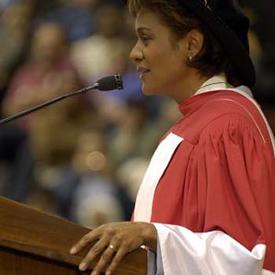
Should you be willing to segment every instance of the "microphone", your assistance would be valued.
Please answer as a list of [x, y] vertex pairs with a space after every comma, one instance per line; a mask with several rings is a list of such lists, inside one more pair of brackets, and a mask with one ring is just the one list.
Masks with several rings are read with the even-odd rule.
[[77, 95], [85, 93], [91, 90], [95, 90], [96, 89], [102, 91], [108, 91], [118, 89], [123, 89], [123, 82], [121, 76], [117, 74], [117, 75], [110, 76], [104, 77], [99, 80], [92, 85], [81, 89], [74, 92], [68, 93], [64, 95], [56, 97], [50, 100], [25, 110], [19, 112], [15, 114], [1, 120], [0, 121], [0, 125], [2, 125], [26, 115], [40, 109], [48, 106], [54, 103], [75, 95]]
[[118, 75], [109, 76], [102, 78], [95, 83], [95, 85], [99, 85], [95, 88], [101, 91], [108, 91], [118, 89], [123, 89], [123, 82], [121, 76], [117, 74]]

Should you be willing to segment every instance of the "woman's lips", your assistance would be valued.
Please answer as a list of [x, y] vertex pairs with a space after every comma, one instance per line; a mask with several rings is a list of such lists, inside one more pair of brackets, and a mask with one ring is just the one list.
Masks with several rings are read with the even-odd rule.
[[137, 70], [139, 73], [139, 78], [142, 79], [143, 79], [145, 75], [149, 72], [151, 71], [143, 67], [138, 67]]

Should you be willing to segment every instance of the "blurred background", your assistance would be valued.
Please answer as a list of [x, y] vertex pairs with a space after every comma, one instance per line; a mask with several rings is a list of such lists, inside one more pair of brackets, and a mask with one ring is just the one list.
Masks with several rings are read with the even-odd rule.
[[[91, 92], [83, 96], [70, 99], [0, 127], [0, 195], [21, 202], [29, 204], [36, 208], [61, 216], [90, 228], [107, 222], [127, 220], [131, 218], [136, 193], [150, 158], [160, 138], [166, 130], [180, 115], [177, 104], [166, 98], [143, 96], [134, 66], [129, 60], [129, 52], [135, 41], [133, 23], [122, 0], [0, 0], [0, 94], [1, 118], [59, 95], [75, 90], [92, 83], [102, 76], [119, 73], [123, 76], [125, 90], [108, 93]], [[275, 34], [275, 17], [270, 11], [275, 9], [275, 0], [265, 0], [259, 1], [241, 0], [244, 10], [251, 20], [250, 43], [251, 53], [259, 77], [254, 92], [275, 132]]]

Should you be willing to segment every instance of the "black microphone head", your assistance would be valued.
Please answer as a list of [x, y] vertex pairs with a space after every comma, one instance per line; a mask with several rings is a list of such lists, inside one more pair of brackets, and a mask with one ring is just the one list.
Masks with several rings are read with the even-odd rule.
[[103, 91], [108, 91], [118, 89], [123, 89], [123, 83], [122, 79], [120, 75], [115, 75], [111, 76], [108, 76], [101, 79], [97, 81], [98, 86], [97, 87], [98, 90]]

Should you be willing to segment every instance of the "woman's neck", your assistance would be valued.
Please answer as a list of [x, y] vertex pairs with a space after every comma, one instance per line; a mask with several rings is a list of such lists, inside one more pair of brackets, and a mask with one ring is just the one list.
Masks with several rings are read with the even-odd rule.
[[179, 103], [183, 101], [183, 100], [192, 96], [196, 93], [199, 89], [210, 77], [203, 76], [199, 74], [196, 69], [195, 71], [194, 68], [189, 75], [190, 76], [184, 76], [181, 82], [177, 83], [177, 85], [174, 90], [172, 94], [172, 98], [173, 98]]

